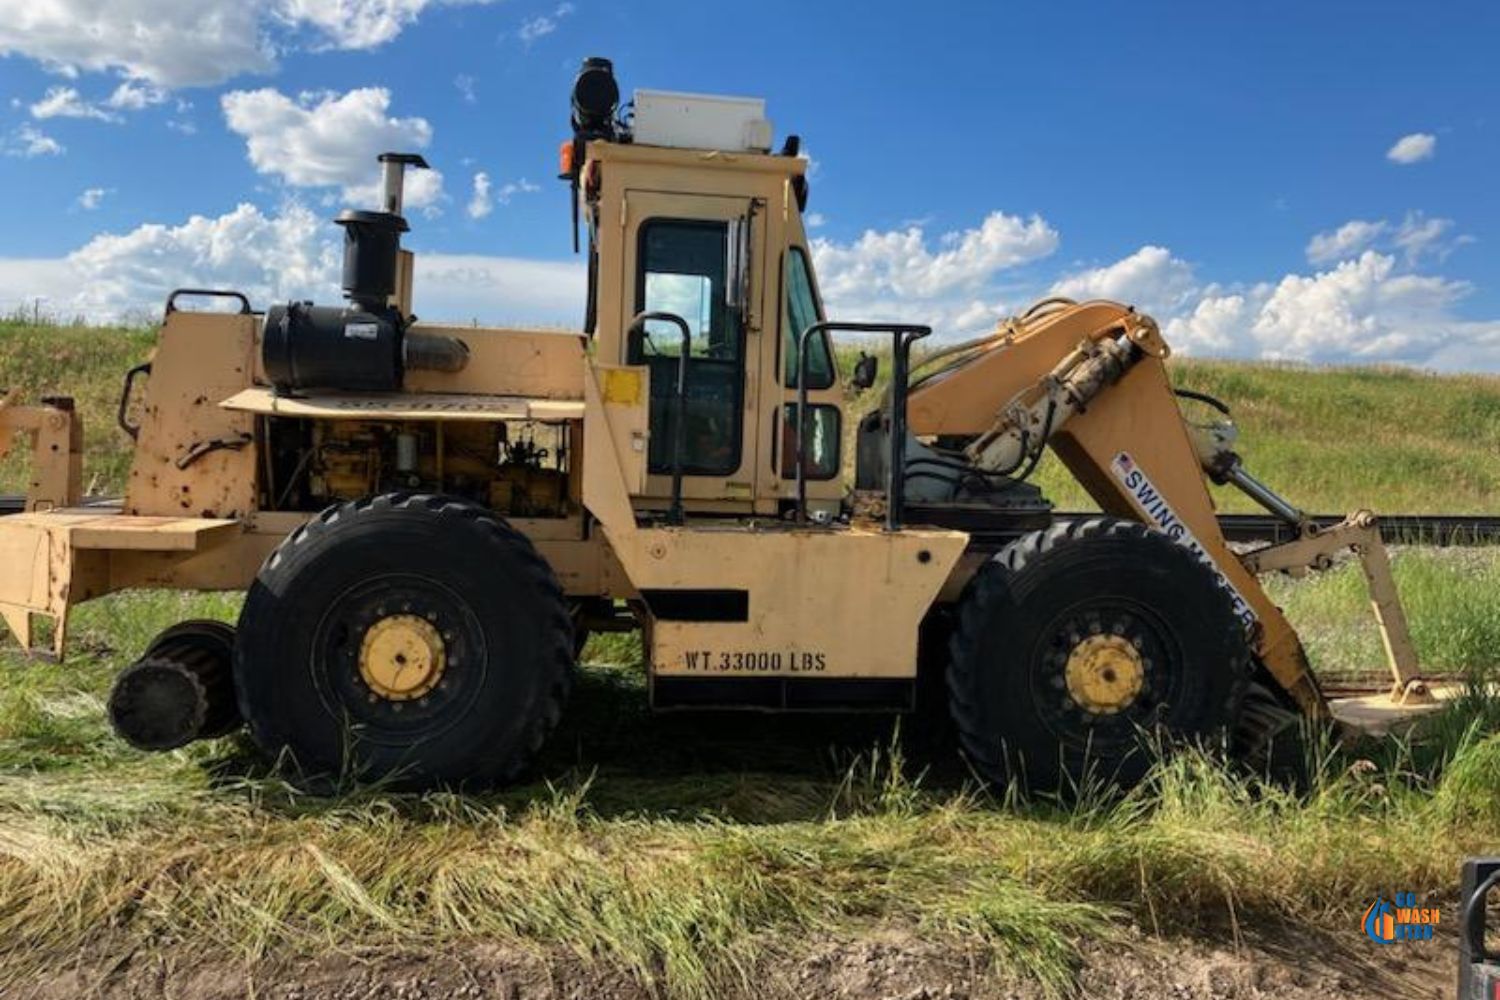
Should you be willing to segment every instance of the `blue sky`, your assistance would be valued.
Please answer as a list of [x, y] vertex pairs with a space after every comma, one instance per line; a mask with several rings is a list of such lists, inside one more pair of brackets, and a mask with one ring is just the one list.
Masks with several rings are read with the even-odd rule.
[[335, 231], [323, 221], [376, 177], [369, 155], [391, 143], [422, 149], [442, 175], [418, 196], [410, 245], [425, 255], [417, 293], [419, 314], [500, 322], [577, 322], [578, 264], [569, 251], [565, 187], [553, 179], [573, 72], [584, 54], [613, 57], [623, 86], [765, 96], [778, 136], [799, 132], [812, 159], [816, 254], [830, 303], [845, 319], [894, 314], [931, 321], [949, 335], [971, 333], [1049, 290], [1127, 297], [1162, 317], [1173, 340], [1193, 353], [1500, 370], [1500, 201], [1492, 190], [1500, 136], [1492, 52], [1500, 37], [1500, 5], [1395, 3], [755, 4], [617, 3], [510, 0], [0, 0], [0, 184], [12, 193], [0, 239], [0, 307], [41, 295], [55, 311], [104, 316], [152, 308], [172, 283], [241, 284], [258, 297], [332, 296]]

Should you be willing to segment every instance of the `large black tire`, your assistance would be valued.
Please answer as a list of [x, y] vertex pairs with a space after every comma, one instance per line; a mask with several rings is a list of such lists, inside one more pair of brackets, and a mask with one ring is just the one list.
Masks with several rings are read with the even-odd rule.
[[1232, 756], [1247, 773], [1261, 780], [1299, 791], [1308, 789], [1316, 769], [1314, 758], [1327, 734], [1318, 732], [1322, 723], [1306, 716], [1261, 665], [1249, 685], [1232, 744]]
[[[981, 568], [966, 590], [950, 647], [949, 702], [962, 746], [978, 771], [996, 785], [1017, 783], [1030, 792], [1071, 794], [1096, 781], [1126, 787], [1140, 780], [1152, 762], [1156, 748], [1181, 739], [1222, 744], [1235, 725], [1252, 669], [1245, 631], [1216, 575], [1175, 542], [1134, 522], [1097, 518], [1059, 524], [1015, 541]], [[1106, 667], [1112, 700], [1080, 698], [1090, 661], [1080, 653], [1102, 645], [1110, 649]], [[1123, 663], [1130, 683], [1116, 679], [1115, 663]]]
[[[239, 619], [234, 678], [242, 712], [259, 747], [316, 790], [351, 779], [402, 788], [495, 784], [519, 777], [555, 726], [571, 685], [573, 632], [561, 588], [529, 540], [482, 507], [440, 496], [394, 494], [332, 506], [286, 538], [262, 566]], [[372, 625], [393, 618], [434, 637], [443, 667], [430, 675], [431, 688], [401, 693], [399, 700], [377, 691], [363, 669]]]

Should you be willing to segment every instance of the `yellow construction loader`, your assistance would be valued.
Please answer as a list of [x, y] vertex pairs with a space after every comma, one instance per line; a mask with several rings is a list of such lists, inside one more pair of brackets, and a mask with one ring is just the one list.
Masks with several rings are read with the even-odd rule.
[[[1160, 739], [1221, 742], [1256, 762], [1300, 719], [1331, 715], [1294, 631], [1259, 584], [1259, 574], [1324, 567], [1344, 549], [1361, 557], [1390, 652], [1395, 688], [1358, 702], [1363, 722], [1384, 723], [1433, 700], [1421, 683], [1376, 523], [1366, 512], [1323, 531], [1244, 470], [1228, 420], [1188, 421], [1164, 365], [1170, 350], [1153, 319], [1117, 303], [1046, 300], [978, 341], [912, 352], [926, 326], [827, 320], [803, 223], [810, 190], [795, 136], [775, 152], [762, 101], [639, 91], [626, 114], [610, 62], [590, 58], [578, 73], [561, 165], [589, 265], [582, 331], [440, 326], [412, 315], [413, 256], [401, 247], [403, 178], [422, 158], [387, 153], [379, 209], [343, 212], [345, 304], [280, 303], [260, 312], [239, 292], [183, 290], [170, 296], [152, 360], [125, 375], [118, 420], [135, 449], [124, 498], [104, 505], [81, 496], [80, 417], [64, 398], [0, 409], [0, 445], [29, 436], [33, 471], [24, 511], [0, 519], [0, 616], [28, 650], [49, 619], [52, 652], [63, 656], [73, 606], [126, 587], [248, 591], [237, 626], [185, 621], [161, 636], [118, 679], [108, 707], [118, 734], [140, 748], [165, 749], [247, 725], [257, 745], [310, 781], [338, 774], [414, 786], [504, 782], [523, 772], [564, 711], [581, 639], [594, 629], [640, 627], [655, 708], [905, 711], [944, 689], [963, 750], [987, 779], [1058, 789], [1090, 772], [1124, 784], [1140, 776]], [[1295, 541], [1237, 555], [1224, 541], [1209, 485], [1235, 485], [1295, 526]], [[888, 344], [890, 388], [862, 414], [848, 413], [833, 341], [844, 336]], [[1027, 478], [1049, 446], [1105, 513], [1062, 520]], [[876, 381], [875, 361], [863, 358], [851, 378], [860, 389]]]

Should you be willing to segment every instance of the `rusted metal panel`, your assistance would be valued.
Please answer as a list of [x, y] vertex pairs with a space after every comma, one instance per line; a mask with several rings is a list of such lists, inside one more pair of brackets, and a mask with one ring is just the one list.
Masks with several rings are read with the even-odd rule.
[[126, 513], [178, 517], [233, 518], [250, 513], [255, 507], [257, 475], [253, 415], [220, 408], [221, 401], [251, 385], [257, 318], [251, 315], [175, 311], [168, 314], [160, 334], [142, 403], [140, 427], [124, 503]]

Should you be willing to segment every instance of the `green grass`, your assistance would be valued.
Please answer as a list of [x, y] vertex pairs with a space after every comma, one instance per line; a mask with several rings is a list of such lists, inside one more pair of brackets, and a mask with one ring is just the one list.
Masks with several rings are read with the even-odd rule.
[[[155, 341], [155, 331], [137, 328], [100, 328], [33, 323], [13, 318], [0, 320], [0, 393], [11, 389], [21, 403], [35, 403], [42, 395], [72, 395], [85, 422], [85, 488], [94, 493], [119, 493], [123, 488], [130, 462], [130, 441], [116, 425], [115, 417], [125, 371], [147, 359]], [[9, 456], [0, 459], [0, 491], [22, 492], [31, 455], [28, 447], [16, 447]]]
[[[1500, 552], [1490, 548], [1445, 550], [1398, 548], [1393, 557], [1394, 572], [1423, 670], [1435, 674], [1457, 674], [1490, 671], [1500, 667]], [[1283, 607], [1301, 637], [1315, 669], [1324, 676], [1366, 673], [1384, 664], [1384, 653], [1372, 613], [1364, 576], [1352, 560], [1331, 571], [1296, 581], [1283, 577], [1270, 577], [1267, 585], [1271, 598]]]

